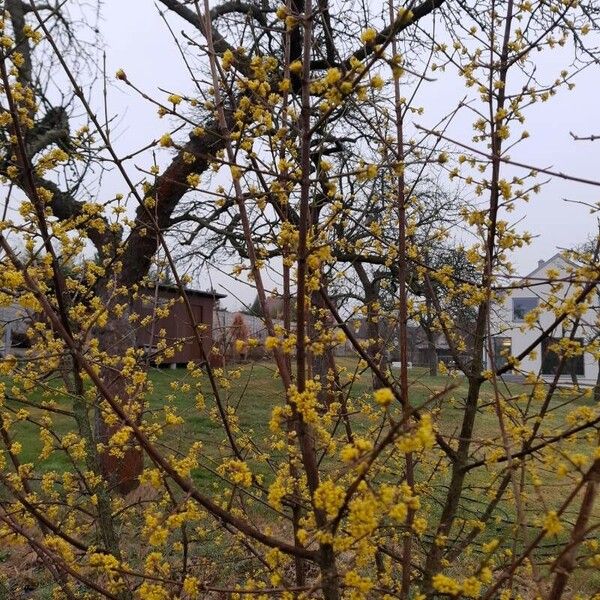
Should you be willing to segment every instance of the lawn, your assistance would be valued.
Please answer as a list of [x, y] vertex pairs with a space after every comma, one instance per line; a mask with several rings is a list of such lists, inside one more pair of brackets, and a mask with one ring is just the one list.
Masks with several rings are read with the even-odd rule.
[[[197, 482], [205, 487], [223, 485], [215, 470], [220, 458], [231, 455], [217, 415], [209, 388], [204, 383], [207, 409], [200, 413], [195, 406], [194, 394], [186, 390], [185, 384], [192, 381], [186, 369], [152, 369], [150, 374], [153, 390], [149, 403], [151, 411], [162, 411], [165, 403], [172, 404], [185, 420], [185, 425], [177, 428], [163, 439], [167, 453], [185, 449], [191, 441], [202, 441], [204, 449], [202, 467], [193, 473]], [[273, 364], [265, 361], [232, 366], [227, 369], [237, 371], [235, 377], [227, 377], [231, 387], [222, 391], [228, 408], [239, 422], [239, 429], [256, 447], [268, 453], [269, 425], [272, 408], [282, 402], [282, 387]], [[451, 384], [456, 387], [429, 408], [435, 409], [437, 427], [445, 437], [455, 438], [462, 419], [462, 408], [467, 389], [467, 380], [445, 376], [431, 377], [425, 369], [413, 368], [410, 372], [410, 400], [413, 406], [421, 406], [434, 394]], [[480, 457], [493, 446], [500, 447], [499, 423], [494, 408], [492, 384], [486, 383], [482, 388], [473, 441], [474, 457]], [[42, 471], [55, 470], [61, 471], [72, 468], [60, 452], [41, 462], [38, 457], [41, 447], [37, 426], [26, 421], [15, 425], [14, 437], [22, 444], [21, 461], [35, 463]], [[539, 491], [540, 499], [526, 504], [526, 512], [532, 517], [559, 505], [571, 484], [568, 478], [559, 480], [551, 470], [541, 470], [542, 484]], [[472, 499], [463, 504], [461, 516], [466, 520], [473, 518], [486, 501], [484, 493], [492, 481], [492, 472], [485, 467], [472, 472], [467, 479], [467, 495]], [[566, 392], [558, 392], [551, 405], [551, 429], [562, 430], [568, 413], [575, 407], [594, 404], [591, 399], [570, 397]], [[509, 528], [515, 520], [514, 502], [507, 501], [498, 506], [496, 523], [479, 538], [484, 541], [498, 535], [512, 535]], [[538, 409], [535, 405], [527, 406], [527, 399], [512, 402], [513, 413], [507, 417], [507, 423], [530, 422]], [[346, 392], [353, 398], [368, 398], [371, 390], [371, 381], [368, 373], [364, 373]], [[502, 396], [513, 398], [530, 391], [530, 387], [523, 384], [510, 383], [499, 385]], [[274, 470], [267, 460], [253, 460], [252, 465], [253, 472], [264, 475], [268, 484]], [[74, 429], [74, 422], [68, 418], [58, 417], [54, 422], [60, 434]], [[583, 450], [587, 442], [582, 438], [572, 442], [563, 442], [560, 448], [573, 452]], [[358, 365], [350, 358], [339, 359], [339, 364], [351, 377]], [[427, 501], [433, 523], [440, 511], [439, 501], [432, 497]], [[436, 489], [442, 494], [447, 478], [443, 474], [436, 482]], [[37, 421], [42, 411], [33, 408], [31, 418]], [[529, 421], [525, 421], [518, 413], [530, 410]], [[588, 577], [587, 583], [596, 585], [598, 575]], [[355, 419], [358, 432], [362, 427], [360, 416]], [[39, 392], [34, 392], [30, 399], [39, 401]], [[566, 519], [574, 519], [573, 510]], [[0, 552], [0, 564], [4, 558]]]
[[[184, 447], [192, 440], [202, 442], [207, 455], [214, 457], [230, 454], [214, 404], [214, 399], [206, 381], [202, 390], [206, 397], [207, 410], [201, 412], [195, 407], [194, 393], [185, 390], [185, 384], [192, 381], [189, 374], [183, 367], [175, 370], [151, 368], [150, 374], [153, 390], [149, 400], [149, 411], [161, 411], [165, 403], [171, 404], [185, 420], [185, 425], [167, 436], [168, 446], [175, 449]], [[268, 424], [273, 407], [282, 403], [282, 386], [273, 363], [264, 361], [231, 366], [226, 369], [226, 378], [230, 383], [229, 389], [220, 390], [226, 405], [239, 422], [239, 429], [260, 445], [270, 436]], [[423, 405], [432, 395], [450, 385], [455, 387], [431, 407], [439, 411], [436, 418], [437, 428], [446, 436], [456, 436], [462, 417], [464, 400], [467, 390], [467, 380], [462, 377], [452, 378], [446, 375], [431, 377], [426, 369], [414, 368], [409, 372], [410, 402], [415, 407]], [[16, 424], [14, 436], [22, 445], [21, 461], [34, 463], [46, 470], [62, 470], [70, 466], [62, 453], [53, 453], [50, 458], [40, 462], [38, 457], [41, 447], [37, 425], [26, 421]], [[480, 404], [475, 427], [474, 448], [500, 444], [499, 425], [493, 402], [494, 394], [491, 384], [485, 383], [481, 389]], [[593, 403], [591, 399], [579, 398], [574, 399], [558, 391], [552, 402], [549, 417], [557, 431], [563, 427], [566, 416], [574, 407]], [[371, 387], [370, 375], [364, 372], [343, 392], [355, 398], [369, 394]], [[513, 397], [530, 392], [530, 386], [514, 383], [500, 383], [499, 390], [504, 397]], [[61, 434], [74, 429], [74, 422], [71, 418], [58, 416], [55, 420], [56, 431]], [[342, 358], [337, 361], [349, 379], [357, 370], [357, 362], [349, 358]], [[32, 420], [37, 421], [43, 411], [34, 408], [31, 412]], [[40, 402], [40, 391], [33, 391], [30, 398], [32, 402]], [[581, 443], [581, 439], [574, 445], [568, 446], [572, 452]], [[236, 371], [236, 377], [227, 377], [227, 372]], [[16, 403], [11, 404], [17, 410], [21, 407]], [[205, 477], [212, 478], [211, 473], [203, 473]], [[524, 412], [526, 401], [514, 405], [521, 404]], [[534, 418], [536, 412], [531, 412], [530, 420]], [[358, 418], [356, 426], [360, 429], [361, 424]]]

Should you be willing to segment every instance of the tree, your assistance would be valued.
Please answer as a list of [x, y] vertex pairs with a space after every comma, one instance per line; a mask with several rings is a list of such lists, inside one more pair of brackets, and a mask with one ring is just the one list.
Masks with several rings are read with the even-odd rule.
[[[463, 247], [454, 248], [441, 245], [430, 245], [424, 253], [412, 286], [412, 290], [416, 297], [418, 306], [415, 317], [427, 338], [430, 375], [436, 376], [438, 372], [438, 360], [435, 342], [439, 334], [452, 338], [452, 349], [463, 358], [461, 364], [467, 367], [471, 363], [468, 358], [473, 338], [472, 326], [475, 321], [474, 309], [465, 304], [461, 290], [445, 284], [443, 273], [451, 270], [456, 281], [463, 285], [476, 285], [477, 274], [465, 256]], [[452, 328], [452, 336], [448, 333]]]
[[[160, 114], [172, 118], [173, 131], [157, 136], [152, 149], [172, 153], [163, 172], [150, 156], [139, 186], [111, 144], [110, 129], [91, 107], [79, 63], [69, 44], [71, 30], [65, 6], [7, 0], [0, 63], [2, 82], [2, 176], [26, 197], [16, 218], [0, 224], [0, 302], [17, 302], [44, 316], [30, 331], [33, 344], [26, 360], [3, 359], [0, 413], [0, 537], [30, 547], [67, 599], [89, 594], [109, 598], [191, 598], [209, 594], [313, 598], [510, 597], [520, 593], [518, 576], [526, 574], [536, 596], [559, 599], [586, 567], [597, 566], [595, 505], [600, 467], [596, 430], [600, 417], [586, 390], [559, 391], [560, 371], [571, 353], [598, 354], [597, 339], [562, 351], [557, 377], [548, 383], [519, 363], [587, 309], [600, 279], [597, 255], [584, 254], [568, 276], [571, 292], [553, 302], [549, 320], [530, 345], [496, 369], [483, 365], [490, 344], [492, 307], [510, 287], [512, 253], [532, 239], [509, 221], [512, 210], [540, 191], [539, 174], [570, 179], [565, 173], [519, 163], [507, 153], [528, 137], [520, 127], [527, 114], [597, 62], [597, 51], [584, 35], [598, 29], [596, 4], [554, 0], [541, 3], [435, 1], [355, 10], [322, 2], [200, 4], [161, 0], [162, 7], [191, 25], [198, 33], [176, 41], [204, 59], [199, 68], [189, 66], [198, 97], [172, 93], [157, 102]], [[254, 286], [268, 333], [264, 347], [273, 354], [278, 384], [271, 395], [263, 389], [251, 412], [275, 396], [268, 422], [247, 426], [248, 396], [234, 387], [241, 370], [213, 369], [206, 355], [165, 393], [149, 375], [143, 349], [136, 347], [135, 328], [147, 325], [131, 308], [156, 271], [168, 267], [191, 322], [197, 323], [173, 255], [171, 232], [202, 245], [204, 260], [224, 253], [239, 256], [238, 276], [246, 274]], [[364, 274], [364, 291], [377, 284], [397, 323], [401, 368], [397, 378], [380, 364], [381, 331], [373, 332], [375, 349], [362, 346], [331, 294], [335, 281]], [[428, 316], [444, 335], [460, 371], [434, 387], [410, 377], [407, 362], [407, 329], [417, 294], [426, 299]], [[411, 121], [432, 73], [464, 79], [469, 96], [432, 129]], [[444, 222], [424, 192], [442, 171], [472, 192], [474, 203], [460, 201], [461, 221]], [[126, 196], [88, 202], [84, 190], [93, 170], [109, 164], [122, 175]], [[84, 112], [90, 124], [78, 132], [69, 132], [69, 111], [56, 108], [48, 91], [58, 71], [69, 82], [71, 107]], [[265, 280], [265, 268], [280, 269], [284, 325], [272, 322]], [[539, 58], [558, 46], [574, 51], [565, 73], [545, 79]], [[464, 111], [474, 114], [472, 141], [450, 139], [445, 127]], [[328, 357], [345, 336], [362, 360], [351, 368], [331, 364]], [[471, 350], [466, 361], [456, 324], [471, 314]], [[66, 275], [60, 262], [84, 254], [89, 240], [99, 260], [85, 260]], [[501, 378], [510, 369], [522, 373], [529, 387], [509, 388]], [[158, 334], [157, 356], [174, 352], [166, 332]], [[41, 441], [32, 458], [26, 435], [33, 427]], [[199, 440], [198, 421], [215, 437], [208, 448]], [[359, 389], [361, 374], [378, 382], [374, 392]], [[61, 383], [46, 386], [44, 376], [59, 368]], [[36, 260], [15, 251], [12, 239], [19, 239]], [[233, 559], [236, 572], [224, 573], [222, 556]], [[136, 86], [121, 69], [116, 76], [121, 85]], [[555, 499], [547, 493], [559, 484], [566, 493]], [[190, 137], [179, 144], [178, 126]], [[193, 341], [204, 348], [198, 326]], [[141, 482], [141, 493], [125, 495]]]
[[242, 361], [246, 358], [248, 351], [247, 343], [250, 332], [242, 314], [237, 313], [234, 318], [230, 327], [230, 332], [231, 340], [234, 346], [236, 354], [238, 352]]

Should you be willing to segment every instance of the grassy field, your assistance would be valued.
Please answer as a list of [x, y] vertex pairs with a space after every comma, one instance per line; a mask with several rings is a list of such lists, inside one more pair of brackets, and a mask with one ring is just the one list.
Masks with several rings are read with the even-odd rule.
[[[268, 436], [268, 424], [273, 406], [281, 404], [283, 389], [273, 363], [264, 361], [230, 366], [230, 370], [239, 370], [239, 376], [231, 379], [231, 388], [222, 392], [228, 406], [233, 409], [244, 432], [252, 432], [259, 441]], [[178, 434], [202, 441], [206, 448], [218, 451], [222, 435], [219, 423], [205, 413], [201, 415], [194, 404], [194, 394], [173, 388], [173, 384], [183, 384], [192, 380], [184, 367], [175, 370], [151, 368], [150, 374], [153, 390], [150, 399], [150, 410], [161, 410], [166, 398], [170, 396], [174, 398], [172, 403], [186, 420], [186, 425]], [[458, 400], [466, 394], [467, 384], [463, 377], [454, 381], [447, 376], [430, 377], [426, 369], [414, 368], [410, 372], [410, 400], [415, 407], [423, 404], [432, 394], [443, 389], [450, 382], [457, 386], [450, 395]], [[41, 446], [37, 426], [32, 423], [22, 422], [16, 426], [16, 437], [23, 447], [21, 456], [22, 462], [33, 462], [39, 465], [38, 456]], [[460, 415], [460, 408], [447, 405], [441, 423], [444, 431], [449, 432], [454, 428]], [[372, 386], [369, 373], [363, 373], [352, 385], [350, 396], [356, 397], [369, 392]], [[493, 419], [483, 415], [478, 421], [477, 429], [485, 436], [495, 435], [498, 429]], [[68, 464], [61, 455], [55, 454], [42, 463], [45, 469], [64, 469]], [[63, 434], [73, 429], [73, 419], [58, 417], [55, 421], [57, 432]], [[350, 358], [339, 359], [339, 364], [349, 375], [356, 372], [357, 363]], [[208, 409], [214, 404], [213, 397], [207, 382], [203, 388]], [[34, 403], [39, 403], [42, 394], [37, 390], [31, 393], [30, 400]], [[492, 397], [491, 387], [486, 383], [483, 394], [484, 401]], [[37, 421], [43, 411], [28, 407], [33, 419]], [[523, 386], [511, 384], [511, 393], [521, 393]], [[21, 407], [17, 402], [8, 403], [17, 410]], [[177, 443], [177, 436], [169, 438], [172, 443]], [[53, 386], [51, 381], [45, 385]]]
[[[231, 452], [224, 442], [224, 435], [216, 413], [210, 414], [215, 402], [206, 381], [203, 388], [206, 398], [207, 410], [200, 413], [195, 406], [194, 393], [172, 388], [191, 381], [188, 371], [182, 368], [175, 370], [153, 368], [150, 373], [153, 389], [150, 399], [150, 410], [160, 411], [169, 396], [178, 413], [185, 418], [185, 425], [167, 437], [168, 445], [173, 448], [183, 448], [192, 440], [200, 440], [209, 456], [227, 455]], [[242, 365], [232, 365], [230, 369], [239, 370], [237, 378], [230, 378], [231, 388], [222, 392], [227, 405], [235, 414], [242, 432], [261, 444], [270, 435], [268, 425], [273, 406], [282, 404], [283, 389], [273, 362], [255, 362]], [[462, 377], [453, 379], [445, 375], [431, 377], [426, 369], [414, 368], [410, 370], [410, 401], [413, 406], [421, 406], [434, 394], [451, 384], [455, 387], [436, 404], [439, 413], [436, 418], [437, 426], [445, 436], [456, 436], [462, 419], [464, 399], [467, 391], [467, 380]], [[14, 436], [22, 445], [21, 461], [33, 463], [45, 470], [61, 470], [71, 467], [62, 453], [55, 453], [41, 463], [38, 458], [41, 447], [38, 427], [28, 421], [16, 424]], [[487, 443], [500, 443], [500, 429], [493, 405], [494, 393], [491, 384], [485, 383], [480, 392], [480, 407], [476, 421], [473, 448], [484, 447]], [[557, 431], [564, 426], [565, 416], [577, 406], [594, 403], [591, 399], [573, 398], [558, 391], [553, 400], [548, 418]], [[364, 372], [347, 391], [352, 398], [367, 394], [371, 391], [371, 376]], [[505, 397], [513, 397], [530, 392], [530, 386], [513, 383], [500, 383], [499, 392]], [[55, 421], [56, 432], [63, 434], [74, 429], [74, 421], [69, 418], [57, 417]], [[339, 359], [339, 364], [349, 376], [356, 372], [357, 363], [351, 359]], [[32, 408], [31, 416], [36, 422], [43, 411]], [[32, 402], [39, 401], [39, 391], [31, 395]], [[568, 446], [570, 451], [577, 451], [577, 444]], [[197, 475], [212, 478], [209, 471]], [[18, 404], [12, 403], [15, 409], [21, 408]], [[354, 423], [360, 429], [360, 419]], [[520, 407], [525, 410], [525, 400]], [[537, 409], [534, 405], [532, 419]]]
[[[208, 409], [201, 413], [196, 409], [193, 393], [172, 388], [187, 382], [190, 376], [186, 370], [152, 369], [150, 376], [154, 388], [150, 401], [150, 409], [160, 411], [170, 395], [178, 413], [185, 418], [185, 426], [176, 429], [164, 440], [166, 452], [186, 448], [192, 440], [200, 440], [204, 447], [203, 468], [195, 472], [196, 480], [206, 486], [218, 485], [221, 481], [214, 471], [220, 457], [230, 455], [218, 418], [211, 411], [213, 402], [208, 389], [204, 390]], [[273, 406], [282, 403], [282, 387], [273, 364], [269, 362], [257, 362], [231, 367], [239, 370], [239, 376], [231, 380], [231, 388], [225, 392], [228, 407], [236, 414], [241, 431], [263, 448], [270, 434], [268, 424]], [[415, 406], [420, 406], [433, 394], [443, 389], [450, 383], [457, 386], [437, 404], [437, 425], [441, 433], [452, 438], [460, 426], [468, 382], [463, 378], [452, 379], [447, 376], [431, 377], [425, 369], [413, 368], [410, 372], [410, 401]], [[15, 426], [14, 438], [22, 444], [21, 461], [33, 463], [42, 470], [64, 470], [72, 468], [61, 453], [56, 453], [41, 463], [38, 458], [41, 446], [37, 426], [23, 421]], [[500, 442], [499, 422], [494, 410], [492, 385], [487, 382], [482, 389], [473, 445], [475, 449]], [[466, 519], [472, 518], [483, 502], [476, 496], [490, 484], [490, 472], [485, 467], [470, 474], [467, 480], [468, 493], [474, 500], [464, 504], [462, 516]], [[540, 500], [544, 510], [558, 506], [571, 485], [570, 481], [560, 481], [550, 473], [544, 473]], [[552, 403], [550, 417], [553, 429], [562, 430], [567, 415], [574, 407], [593, 403], [592, 399], [572, 398], [559, 391]], [[507, 502], [499, 506], [497, 523], [481, 539], [501, 534], [511, 534], [504, 529], [515, 519], [514, 503]], [[352, 385], [351, 396], [356, 397], [371, 393], [371, 377], [366, 373]], [[500, 385], [500, 392], [508, 398], [529, 392], [530, 387], [513, 383]], [[263, 474], [267, 481], [273, 474], [267, 461], [255, 461], [252, 466], [255, 472]], [[74, 422], [67, 418], [56, 418], [56, 428], [61, 434], [74, 429]], [[341, 359], [339, 364], [350, 374], [356, 370], [356, 362], [350, 359]], [[539, 502], [532, 502], [526, 508], [530, 516], [537, 516], [542, 508]], [[585, 441], [565, 444], [569, 452], [584, 450]], [[433, 523], [440, 510], [438, 503], [434, 502], [429, 505]], [[596, 585], [600, 576], [591, 574], [586, 583]], [[41, 411], [33, 409], [30, 414], [35, 421], [40, 415]], [[41, 587], [33, 598], [45, 598]], [[526, 401], [514, 404], [525, 411]], [[0, 550], [0, 573], [5, 555]], [[40, 398], [34, 392], [32, 399]], [[4, 598], [0, 587], [0, 599]]]

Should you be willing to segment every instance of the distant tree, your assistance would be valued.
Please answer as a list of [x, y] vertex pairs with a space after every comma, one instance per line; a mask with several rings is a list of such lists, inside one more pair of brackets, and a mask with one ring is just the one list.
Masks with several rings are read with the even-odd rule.
[[255, 316], [260, 317], [264, 316], [263, 315], [263, 309], [259, 299], [256, 295], [255, 298], [252, 304], [248, 310], [248, 313]]
[[232, 344], [234, 353], [238, 354], [242, 360], [246, 360], [248, 353], [248, 347], [247, 343], [250, 336], [250, 332], [244, 317], [241, 313], [237, 313], [234, 317], [229, 329], [230, 344]]
[[[464, 303], [462, 287], [476, 284], [477, 272], [466, 258], [464, 248], [439, 244], [429, 246], [422, 254], [410, 286], [415, 299], [415, 318], [426, 337], [429, 372], [432, 377], [438, 375], [438, 358], [435, 340], [451, 338], [452, 345], [466, 361], [459, 363], [466, 367], [470, 366], [474, 334], [475, 310]], [[447, 279], [442, 275], [450, 270], [453, 274], [452, 284], [448, 286]], [[445, 316], [444, 320], [439, 319], [442, 312]]]

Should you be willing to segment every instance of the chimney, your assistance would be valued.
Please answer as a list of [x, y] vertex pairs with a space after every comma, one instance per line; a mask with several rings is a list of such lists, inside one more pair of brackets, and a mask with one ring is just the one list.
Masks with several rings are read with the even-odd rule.
[[538, 260], [538, 268], [542, 267], [545, 262], [544, 260]]

